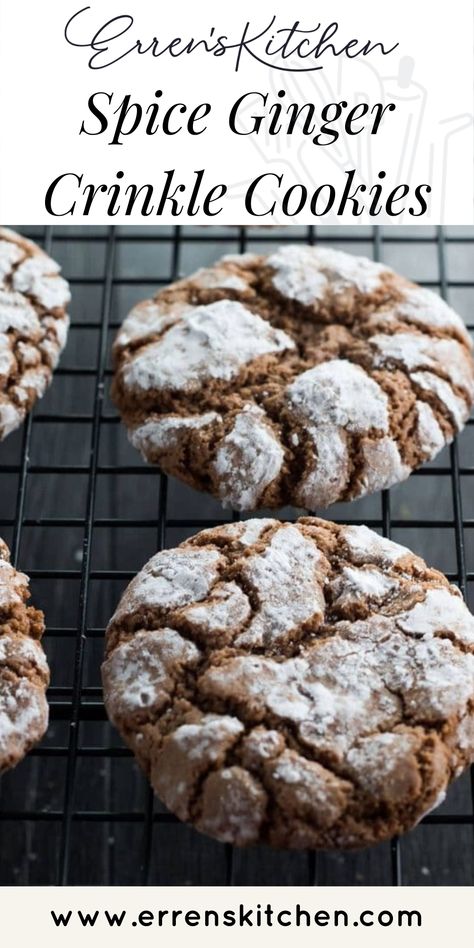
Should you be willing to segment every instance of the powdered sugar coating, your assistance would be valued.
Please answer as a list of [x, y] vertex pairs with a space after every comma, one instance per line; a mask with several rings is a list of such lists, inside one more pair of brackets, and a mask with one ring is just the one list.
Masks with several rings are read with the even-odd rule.
[[172, 736], [173, 745], [185, 751], [188, 759], [201, 761], [206, 757], [213, 762], [218, 758], [222, 744], [230, 738], [234, 739], [243, 732], [243, 727], [240, 721], [235, 718], [207, 715], [202, 718], [199, 724], [190, 724], [179, 727]]
[[204, 673], [199, 683], [204, 696], [238, 693], [242, 702], [248, 702], [258, 716], [268, 713], [277, 720], [291, 722], [296, 728], [301, 741], [317, 753], [330, 752], [342, 759], [357, 739], [378, 729], [389, 729], [403, 720], [400, 693], [407, 713], [414, 720], [435, 722], [455, 714], [464, 714], [474, 689], [474, 656], [460, 654], [448, 640], [433, 638], [410, 640], [395, 632], [389, 619], [376, 618], [352, 624], [350, 631], [341, 625], [338, 636], [329, 638], [313, 647], [307, 646], [300, 656], [281, 663], [274, 659], [254, 656], [232, 658]]
[[6, 289], [0, 289], [0, 333], [5, 334], [9, 331], [14, 331], [31, 338], [34, 340], [39, 340], [41, 332], [41, 326], [39, 318], [34, 308], [29, 301], [17, 292], [12, 292]]
[[204, 268], [196, 272], [191, 278], [199, 287], [209, 289], [228, 289], [238, 291], [247, 291], [247, 282], [224, 266], [216, 266], [208, 269]]
[[130, 359], [123, 369], [123, 384], [127, 389], [144, 391], [155, 389], [191, 390], [207, 379], [219, 379], [228, 380], [235, 376], [243, 365], [265, 354], [280, 352], [294, 347], [293, 341], [280, 330], [276, 330], [237, 301], [224, 300], [205, 306], [197, 307], [183, 314], [182, 319], [168, 330], [159, 341], [146, 346]]
[[370, 341], [377, 351], [374, 361], [375, 366], [381, 366], [391, 362], [400, 362], [410, 373], [419, 369], [433, 369], [445, 374], [453, 385], [464, 388], [471, 399], [473, 392], [473, 379], [472, 360], [468, 358], [463, 346], [457, 340], [432, 338], [414, 332], [412, 333], [397, 333], [393, 335], [386, 335], [380, 334], [372, 337]]
[[377, 841], [412, 826], [441, 799], [450, 780], [474, 759], [474, 622], [456, 589], [409, 551], [363, 527], [342, 527], [314, 518], [304, 518], [292, 524], [265, 519], [222, 525], [199, 534], [175, 550], [161, 554], [153, 572], [170, 583], [159, 596], [135, 593], [143, 587], [143, 574], [132, 582], [110, 624], [104, 675], [105, 700], [110, 715], [139, 757], [162, 800], [178, 816], [220, 840], [243, 845], [261, 841], [282, 847], [351, 846]]
[[309, 306], [321, 300], [328, 294], [336, 296], [343, 293], [348, 289], [354, 289], [363, 294], [371, 293], [379, 287], [381, 275], [389, 271], [385, 266], [362, 257], [356, 257], [328, 248], [312, 248], [301, 246], [282, 247], [268, 258], [268, 266], [274, 271], [273, 282], [276, 289], [284, 296]]
[[6, 379], [13, 368], [15, 364], [14, 356], [8, 343], [4, 337], [0, 337], [0, 378]]
[[332, 426], [322, 425], [316, 428], [312, 426], [308, 429], [314, 448], [314, 454], [313, 463], [300, 480], [296, 496], [296, 500], [298, 504], [311, 510], [327, 506], [337, 501], [343, 493], [349, 478], [349, 452], [346, 433]]
[[219, 583], [213, 588], [211, 597], [204, 602], [185, 607], [182, 611], [182, 616], [198, 637], [202, 637], [207, 641], [215, 641], [222, 645], [232, 641], [236, 633], [250, 618], [252, 610], [248, 597], [235, 582]]
[[430, 328], [454, 330], [467, 345], [471, 346], [470, 338], [462, 319], [441, 297], [429, 290], [421, 287], [407, 287], [404, 292], [402, 300], [391, 310], [386, 314], [424, 327]]
[[33, 393], [35, 397], [40, 398], [44, 395], [49, 383], [50, 375], [46, 366], [42, 365], [32, 369], [26, 369], [18, 384], [11, 389], [20, 404], [27, 400], [29, 394]]
[[129, 432], [129, 438], [134, 447], [140, 450], [145, 459], [152, 453], [156, 452], [159, 458], [160, 452], [174, 448], [185, 442], [186, 436], [190, 431], [208, 426], [219, 419], [219, 415], [214, 412], [209, 412], [202, 415], [182, 416], [167, 416], [150, 420]]
[[196, 824], [198, 829], [225, 842], [243, 846], [253, 843], [258, 836], [262, 824], [264, 820], [268, 801], [267, 795], [261, 783], [255, 777], [242, 767], [234, 765], [209, 774], [203, 786], [202, 803], [202, 812]]
[[391, 664], [387, 676], [388, 686], [396, 692], [403, 692], [406, 716], [412, 719], [435, 723], [459, 715], [463, 716], [472, 697], [474, 684], [474, 655], [460, 653], [449, 640], [427, 636], [404, 645], [404, 653], [402, 657], [394, 639], [385, 650], [385, 658]]
[[341, 535], [349, 550], [352, 560], [358, 564], [368, 563], [383, 566], [395, 565], [404, 559], [410, 552], [407, 548], [379, 535], [365, 526], [364, 525], [342, 527]]
[[331, 425], [343, 428], [350, 432], [361, 433], [373, 428], [384, 432], [388, 430], [388, 399], [382, 389], [367, 374], [363, 369], [346, 360], [339, 359], [323, 363], [297, 377], [287, 390], [286, 395], [289, 406], [297, 415], [314, 427]]
[[155, 766], [155, 780], [157, 789], [166, 805], [184, 820], [188, 817], [195, 784], [209, 768], [217, 763], [240, 736], [244, 728], [238, 719], [227, 716], [204, 715], [198, 723], [183, 724], [165, 738], [157, 756]]
[[16, 571], [7, 559], [0, 558], [0, 609], [8, 608], [23, 603], [28, 589], [28, 577], [24, 574]]
[[334, 604], [340, 607], [351, 607], [356, 604], [374, 600], [379, 601], [387, 597], [399, 588], [399, 581], [372, 567], [357, 568], [350, 566], [343, 566], [340, 575], [334, 582], [331, 590], [335, 593]]
[[266, 766], [266, 774], [277, 800], [281, 806], [295, 812], [315, 824], [319, 828], [330, 829], [342, 815], [347, 805], [351, 792], [351, 784], [335, 776], [331, 771], [291, 750], [285, 750], [277, 759]]
[[[6, 632], [0, 635], [0, 666], [17, 665], [30, 665], [34, 667], [36, 672], [47, 678], [48, 672], [48, 667], [45, 655], [40, 643], [25, 635]], [[5, 602], [2, 607], [5, 608]]]
[[300, 739], [318, 753], [329, 750], [341, 757], [359, 734], [397, 722], [398, 703], [364, 659], [365, 651], [340, 639], [329, 639], [325, 648], [315, 649], [301, 657], [291, 658], [282, 663], [270, 658], [255, 656], [231, 658], [220, 666], [206, 671], [199, 682], [203, 695], [221, 697], [225, 694], [238, 693], [243, 703], [248, 704], [257, 719], [269, 715], [280, 723], [288, 722], [294, 726]]
[[119, 646], [103, 666], [104, 688], [110, 683], [109, 711], [112, 721], [117, 722], [126, 715], [143, 712], [147, 714], [162, 708], [169, 699], [174, 687], [174, 680], [178, 675], [181, 668], [195, 664], [199, 658], [199, 652], [194, 644], [185, 640], [173, 629], [164, 628], [156, 631], [140, 631], [129, 641]]
[[406, 479], [411, 472], [410, 466], [403, 464], [397, 443], [391, 437], [385, 437], [374, 441], [368, 440], [363, 444], [362, 453], [365, 462], [364, 473], [362, 477], [362, 484], [368, 493], [386, 489]]
[[422, 390], [433, 393], [438, 401], [444, 406], [454, 423], [456, 430], [461, 430], [469, 416], [469, 408], [465, 400], [455, 394], [448, 382], [433, 373], [425, 371], [412, 372], [411, 378], [412, 382]]
[[16, 429], [22, 422], [24, 415], [20, 408], [12, 404], [8, 401], [0, 401], [0, 426], [1, 438], [5, 437]]
[[235, 264], [248, 266], [258, 264], [261, 258], [257, 254], [250, 252], [243, 252], [245, 253], [231, 254], [227, 254], [222, 257], [222, 263]]
[[48, 310], [63, 309], [70, 301], [70, 295], [68, 283], [60, 275], [60, 266], [45, 255], [39, 254], [30, 257], [14, 270], [12, 281], [13, 288], [19, 292], [30, 296], [43, 307]]
[[453, 587], [448, 588], [442, 587], [428, 590], [423, 601], [415, 605], [409, 612], [401, 614], [397, 619], [397, 626], [403, 631], [410, 635], [428, 637], [445, 633], [455, 641], [467, 646], [474, 646], [474, 617], [467, 612], [463, 600]]
[[12, 272], [14, 266], [18, 264], [24, 257], [24, 253], [19, 245], [7, 239], [0, 239], [0, 280], [2, 285]]
[[239, 509], [250, 509], [262, 505], [266, 490], [279, 475], [284, 461], [284, 451], [267, 420], [263, 411], [252, 405], [247, 405], [236, 417], [231, 431], [220, 441], [214, 462], [214, 468], [220, 484], [220, 494], [224, 507], [233, 507]]
[[[411, 283], [383, 264], [328, 248], [297, 246], [284, 247], [267, 257], [256, 254], [232, 255], [169, 286], [152, 300], [133, 309], [115, 343], [116, 372], [112, 392], [135, 444], [146, 459], [238, 510], [294, 505], [314, 510], [391, 487], [433, 456], [463, 427], [474, 399], [474, 365], [470, 340], [462, 321], [439, 296]], [[213, 415], [213, 424], [182, 431], [179, 439], [170, 418]]]
[[[238, 647], [251, 645], [252, 647], [264, 645], [270, 647], [282, 641], [286, 641], [293, 631], [299, 629], [310, 621], [315, 629], [320, 624], [324, 613], [324, 599], [322, 584], [327, 566], [327, 562], [313, 541], [307, 538], [294, 526], [284, 524], [273, 536], [263, 554], [256, 554], [246, 560], [241, 573], [255, 590], [260, 606], [258, 613], [252, 619], [245, 632], [237, 636], [235, 643]], [[299, 580], [295, 586], [295, 575]]]
[[285, 749], [285, 741], [282, 735], [276, 730], [269, 730], [263, 727], [254, 727], [246, 736], [242, 743], [243, 761], [250, 769], [256, 770], [261, 764], [280, 756]]
[[[371, 379], [363, 369], [343, 359], [323, 363], [297, 377], [284, 393], [290, 410], [299, 423], [304, 424], [314, 445], [315, 453], [314, 464], [301, 480], [297, 496], [298, 502], [312, 509], [337, 501], [343, 492], [349, 476], [349, 453], [346, 434], [359, 434], [376, 430], [382, 432], [387, 431], [389, 422], [387, 397], [377, 383]], [[379, 484], [393, 483], [400, 475], [400, 459], [395, 444], [391, 456], [387, 451], [383, 457], [372, 453], [369, 444], [367, 450], [364, 487], [374, 490], [380, 489]]]
[[146, 301], [136, 305], [130, 312], [124, 321], [116, 340], [116, 347], [126, 347], [131, 344], [135, 344], [150, 337], [158, 336], [181, 317], [190, 307], [178, 304], [172, 307], [164, 307], [153, 301]]
[[219, 568], [223, 561], [217, 550], [211, 549], [184, 549], [162, 551], [150, 559], [141, 572], [130, 584], [112, 620], [117, 621], [123, 616], [145, 608], [157, 608], [163, 610], [180, 607], [202, 599], [207, 595], [219, 574]]
[[262, 518], [258, 519], [250, 519], [238, 524], [229, 525], [229, 533], [235, 529], [238, 534], [240, 543], [246, 546], [251, 546], [259, 540], [263, 531], [274, 524], [273, 520], [269, 518]]
[[218, 529], [218, 535], [215, 528], [201, 531], [200, 536], [204, 540], [208, 537], [211, 544], [219, 537], [219, 541], [225, 544], [234, 544], [239, 548], [245, 549], [252, 546], [258, 542], [265, 531], [274, 526], [275, 522], [272, 518], [253, 518], [251, 519], [222, 524]]
[[[471, 715], [467, 715], [461, 719], [457, 732], [457, 740], [460, 748], [468, 753], [474, 745], [474, 720]], [[456, 774], [457, 777], [462, 771], [462, 767], [458, 767]]]
[[429, 404], [425, 402], [418, 401], [416, 406], [418, 422], [417, 427], [417, 433], [419, 441], [423, 451], [429, 460], [433, 457], [444, 447], [445, 439], [441, 428]]
[[49, 680], [49, 672], [46, 658], [38, 640], [44, 629], [41, 613], [26, 606], [29, 597], [28, 576], [17, 571], [10, 563], [8, 547], [0, 539], [0, 773], [17, 764], [34, 743], [44, 735], [48, 721], [48, 707], [45, 695]]
[[381, 799], [390, 803], [403, 804], [419, 789], [420, 780], [417, 763], [417, 755], [421, 742], [419, 735], [408, 732], [387, 732], [363, 739], [348, 752], [347, 761], [350, 771], [369, 795], [374, 799]]
[[3, 679], [0, 669], [0, 773], [7, 766], [11, 766], [10, 759], [19, 760], [29, 749], [31, 745], [41, 739], [48, 725], [48, 707], [43, 690], [37, 687], [27, 679], [21, 679], [14, 683]]
[[[70, 299], [68, 283], [59, 275], [59, 266], [35, 245], [10, 231], [0, 228], [0, 440], [19, 426], [35, 401], [43, 395], [66, 341], [68, 325], [66, 307]], [[30, 371], [34, 365], [37, 371]]]

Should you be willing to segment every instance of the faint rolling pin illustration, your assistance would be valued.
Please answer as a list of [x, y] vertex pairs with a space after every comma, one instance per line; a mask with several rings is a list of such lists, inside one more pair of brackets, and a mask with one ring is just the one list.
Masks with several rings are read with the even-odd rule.
[[[439, 122], [441, 137], [440, 143], [432, 144], [430, 150], [430, 176], [435, 185], [433, 189], [438, 201], [437, 216], [440, 224], [453, 222], [446, 219], [447, 209], [454, 206], [454, 198], [450, 196], [453, 189], [458, 189], [459, 183], [457, 175], [451, 168], [460, 148], [465, 147], [467, 155], [472, 153], [472, 132], [474, 125], [474, 116], [468, 113], [464, 113], [459, 115], [446, 118]], [[471, 219], [474, 213], [474, 206], [470, 206]], [[474, 170], [471, 168], [471, 187]], [[464, 133], [461, 139], [459, 137], [460, 133]]]

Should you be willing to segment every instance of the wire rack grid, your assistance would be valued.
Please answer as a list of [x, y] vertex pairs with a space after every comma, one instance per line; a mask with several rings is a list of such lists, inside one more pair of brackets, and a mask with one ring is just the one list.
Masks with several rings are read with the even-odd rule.
[[[60, 260], [73, 292], [71, 332], [67, 349], [50, 390], [20, 431], [0, 445], [0, 533], [10, 544], [14, 563], [30, 574], [34, 603], [44, 609], [47, 619], [45, 645], [52, 670], [50, 692], [51, 724], [45, 740], [19, 767], [0, 781], [0, 884], [218, 884], [374, 885], [471, 884], [474, 880], [474, 780], [471, 773], [456, 783], [445, 804], [405, 838], [358, 853], [275, 853], [263, 847], [242, 851], [210, 841], [175, 820], [154, 798], [133, 759], [107, 721], [102, 702], [99, 673], [105, 625], [125, 585], [156, 549], [173, 546], [194, 532], [229, 518], [215, 501], [177, 483], [142, 463], [130, 446], [108, 395], [111, 340], [130, 305], [197, 266], [211, 263], [220, 253], [269, 248], [280, 242], [322, 243], [381, 259], [442, 294], [469, 322], [474, 302], [474, 229], [388, 228], [164, 228], [31, 228], [20, 228]], [[328, 516], [340, 522], [363, 523], [408, 545], [446, 573], [467, 597], [474, 581], [474, 505], [471, 488], [474, 471], [474, 427], [471, 423], [458, 441], [395, 490], [330, 509]], [[295, 510], [283, 510], [278, 516], [294, 518]]]

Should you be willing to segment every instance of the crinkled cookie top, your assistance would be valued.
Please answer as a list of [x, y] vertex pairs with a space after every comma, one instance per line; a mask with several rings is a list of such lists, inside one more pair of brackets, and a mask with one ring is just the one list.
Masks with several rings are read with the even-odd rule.
[[106, 706], [110, 717], [137, 756], [161, 799], [178, 817], [217, 839], [241, 845], [260, 842], [288, 848], [364, 846], [408, 829], [441, 800], [450, 781], [474, 759], [474, 620], [455, 587], [411, 552], [364, 527], [344, 527], [314, 518], [302, 518], [294, 524], [265, 519], [235, 523], [205, 531], [175, 549], [157, 553], [130, 584], [109, 624], [103, 676]]
[[228, 257], [157, 294], [156, 299], [137, 305], [123, 323], [115, 344], [116, 374], [112, 392], [134, 443], [145, 458], [200, 489], [211, 491], [227, 506], [243, 509], [291, 504], [313, 509], [392, 486], [439, 452], [465, 424], [474, 398], [474, 378], [470, 339], [460, 317], [436, 294], [412, 284], [381, 263], [328, 249], [295, 245], [281, 248], [268, 257], [250, 254]]
[[69, 285], [60, 275], [60, 267], [45, 253], [33, 243], [7, 229], [0, 228], [0, 440], [19, 426], [37, 399], [44, 394], [65, 344], [69, 324], [66, 308], [70, 300]]

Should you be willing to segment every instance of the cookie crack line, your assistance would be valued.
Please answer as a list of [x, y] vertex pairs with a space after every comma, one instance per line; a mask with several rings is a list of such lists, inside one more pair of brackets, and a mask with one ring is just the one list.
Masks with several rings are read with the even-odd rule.
[[474, 397], [474, 368], [469, 337], [462, 321], [439, 296], [408, 282], [383, 265], [328, 249], [288, 246], [266, 257], [256, 255], [226, 258], [160, 292], [153, 300], [137, 306], [125, 321], [114, 345], [115, 371], [112, 394], [128, 428], [131, 440], [145, 459], [196, 487], [214, 494], [227, 506], [237, 510], [291, 506], [313, 510], [387, 488], [405, 479], [411, 471], [432, 458], [463, 428]]
[[[126, 590], [107, 630], [107, 658], [104, 664], [104, 694], [107, 712], [139, 759], [162, 802], [179, 817], [219, 840], [244, 845], [263, 841], [275, 846], [353, 848], [385, 839], [414, 825], [436, 802], [452, 780], [474, 757], [474, 621], [454, 586], [408, 550], [363, 527], [344, 527], [307, 516], [293, 524], [265, 519], [234, 522], [204, 531], [176, 549], [156, 554]], [[248, 581], [256, 595], [252, 606], [248, 600]], [[136, 616], [151, 620], [147, 630]], [[340, 613], [329, 612], [337, 602]]]
[[[397, 625], [397, 620], [417, 603], [422, 601], [426, 593], [426, 577], [420, 581], [392, 565], [383, 568], [367, 562], [362, 567], [375, 582], [390, 578], [394, 586], [386, 592], [384, 598], [369, 596], [363, 601], [352, 600], [349, 611], [337, 598], [333, 601], [326, 599], [326, 591], [339, 574], [348, 568], [357, 569], [361, 566], [351, 557], [349, 551], [338, 548], [336, 552], [326, 551], [330, 572], [320, 587], [324, 603], [324, 620], [321, 625], [305, 624], [301, 627], [295, 626], [293, 632], [284, 643], [279, 643], [276, 653], [270, 653], [276, 661], [280, 655], [281, 660], [297, 656], [305, 645], [315, 643], [318, 639], [336, 635], [348, 620], [378, 616], [393, 621], [399, 633], [411, 641], [411, 636], [404, 628]], [[235, 645], [235, 639], [224, 642], [206, 641], [205, 636], [189, 624], [185, 609], [180, 608], [169, 611], [148, 610], [144, 613], [138, 608], [127, 613], [127, 625], [118, 638], [114, 638], [109, 627], [109, 643], [113, 648], [130, 640], [139, 631], [155, 631], [169, 627], [179, 632], [182, 637], [199, 648], [203, 654], [201, 666], [219, 649], [237, 656], [248, 654], [244, 646]], [[206, 532], [187, 543], [193, 543], [202, 536], [206, 549], [213, 549], [225, 558], [226, 562], [218, 567], [218, 573], [203, 598], [198, 601], [202, 609], [211, 609], [221, 585], [230, 582], [236, 585], [247, 600], [249, 608], [248, 617], [238, 624], [236, 635], [240, 636], [246, 632], [262, 607], [257, 586], [242, 574], [251, 551], [228, 550], [217, 542], [211, 544]], [[434, 636], [449, 640], [454, 648], [466, 654], [474, 654], [474, 643], [461, 642], [447, 627], [437, 629]], [[431, 571], [429, 579], [434, 589], [446, 590], [446, 582], [441, 574]], [[276, 520], [273, 526], [266, 526], [261, 535], [267, 541], [286, 525]], [[259, 655], [268, 653], [268, 644], [252, 646], [252, 654]], [[301, 524], [308, 518], [301, 518]]]
[[[415, 374], [419, 372], [428, 372], [447, 384], [452, 390], [453, 394], [462, 399], [468, 408], [472, 403], [467, 392], [462, 386], [453, 384], [448, 374], [441, 365], [434, 365], [431, 363], [427, 362], [417, 367]], [[412, 387], [415, 394], [419, 397], [427, 398], [427, 394], [413, 379], [413, 372], [409, 371], [402, 361], [393, 359], [392, 361], [398, 371], [403, 372]], [[438, 398], [440, 406], [440, 413], [444, 413], [450, 416], [446, 408]], [[451, 423], [453, 423], [453, 419], [450, 417]]]

